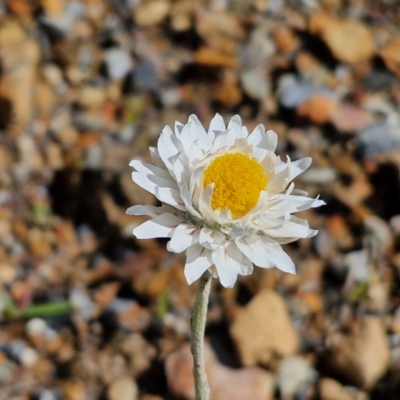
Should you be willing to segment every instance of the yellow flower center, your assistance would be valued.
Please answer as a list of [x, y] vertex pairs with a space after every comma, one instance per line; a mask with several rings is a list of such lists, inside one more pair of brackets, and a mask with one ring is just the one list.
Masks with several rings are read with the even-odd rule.
[[257, 204], [261, 191], [265, 189], [267, 185], [267, 178], [260, 163], [254, 158], [241, 153], [228, 153], [223, 155], [216, 157], [209, 166], [205, 169], [203, 185], [204, 188], [213, 183], [215, 184], [212, 196], [211, 205], [213, 210], [219, 209], [223, 210], [227, 208], [231, 211], [233, 217], [237, 218], [241, 217], [247, 213]]

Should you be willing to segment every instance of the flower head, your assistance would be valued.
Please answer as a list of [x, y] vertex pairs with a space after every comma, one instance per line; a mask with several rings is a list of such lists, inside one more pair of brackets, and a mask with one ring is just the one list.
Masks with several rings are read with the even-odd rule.
[[311, 158], [304, 158], [293, 162], [287, 157], [286, 163], [275, 155], [277, 135], [260, 124], [250, 134], [242, 124], [239, 116], [233, 116], [226, 127], [221, 115], [215, 114], [207, 133], [195, 115], [190, 116], [187, 125], [176, 122], [174, 132], [167, 126], [163, 129], [156, 148], [149, 148], [153, 164], [133, 160], [130, 164], [136, 171], [132, 173], [132, 180], [151, 193], [163, 204], [159, 207], [143, 205], [131, 206], [126, 213], [134, 215], [147, 215], [152, 218], [132, 231], [137, 238], [147, 238], [166, 237], [171, 239], [167, 245], [168, 250], [177, 253], [186, 251], [186, 263], [184, 273], [189, 284], [196, 280], [210, 267], [224, 287], [232, 287], [239, 275], [250, 275], [253, 270], [253, 264], [265, 268], [276, 267], [286, 272], [295, 273], [295, 267], [291, 259], [283, 250], [281, 245], [295, 240], [314, 236], [318, 231], [310, 229], [306, 220], [295, 217], [293, 213], [322, 205], [323, 201], [307, 197], [307, 193], [294, 189], [293, 179], [309, 167]]

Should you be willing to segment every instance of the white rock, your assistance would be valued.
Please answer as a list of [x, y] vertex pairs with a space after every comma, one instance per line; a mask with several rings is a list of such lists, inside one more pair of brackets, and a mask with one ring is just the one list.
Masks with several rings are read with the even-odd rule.
[[113, 80], [118, 80], [123, 78], [129, 73], [133, 66], [132, 58], [126, 50], [119, 48], [113, 48], [108, 50], [104, 54], [104, 60], [106, 64], [109, 75]]
[[32, 318], [26, 323], [25, 328], [27, 333], [30, 334], [43, 334], [48, 326], [45, 320], [41, 318]]
[[22, 349], [20, 354], [19, 356], [19, 360], [23, 366], [30, 368], [31, 367], [36, 363], [39, 357], [37, 351], [32, 348], [27, 346]]
[[280, 364], [277, 373], [277, 385], [280, 390], [281, 396], [285, 397], [292, 397], [304, 386], [312, 381], [316, 378], [316, 371], [313, 370], [309, 362], [304, 358], [296, 355], [285, 358]]
[[246, 94], [252, 98], [258, 100], [263, 100], [268, 94], [270, 90], [269, 81], [265, 77], [265, 72], [261, 69], [248, 69], [241, 72], [240, 77], [241, 83]]
[[361, 249], [363, 250], [353, 251], [346, 254], [343, 259], [343, 264], [349, 268], [349, 272], [348, 279], [352, 281], [361, 282], [369, 280], [371, 272], [371, 267], [370, 265], [368, 251], [365, 249]]

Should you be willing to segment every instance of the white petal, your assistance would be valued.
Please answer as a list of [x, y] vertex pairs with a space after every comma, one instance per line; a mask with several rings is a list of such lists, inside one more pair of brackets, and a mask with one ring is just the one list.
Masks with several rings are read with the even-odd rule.
[[276, 153], [269, 153], [264, 159], [260, 160], [261, 165], [262, 163], [263, 169], [264, 171], [270, 181], [272, 180], [274, 175], [275, 175], [275, 167], [277, 158], [275, 154]]
[[172, 171], [171, 171], [174, 177], [176, 182], [185, 182], [189, 180], [189, 172], [185, 164], [187, 164], [187, 156], [179, 153], [175, 156], [171, 157]]
[[157, 147], [159, 155], [164, 163], [168, 169], [172, 169], [171, 158], [183, 150], [182, 145], [180, 141], [167, 125], [163, 130], [163, 131], [158, 140]]
[[311, 164], [312, 160], [311, 157], [306, 157], [299, 160], [290, 163], [290, 167], [289, 167], [291, 175], [289, 180], [292, 180], [307, 169]]
[[253, 271], [253, 263], [243, 254], [242, 253], [241, 266], [239, 274], [244, 276], [251, 275]]
[[202, 190], [199, 197], [199, 210], [205, 219], [210, 219], [212, 218], [214, 214], [211, 208], [211, 202], [214, 184], [215, 183], [212, 183]]
[[189, 247], [197, 243], [198, 243], [199, 229], [191, 225], [186, 224], [182, 223], [176, 227], [172, 234], [171, 240], [167, 244], [167, 250], [172, 252], [179, 253], [183, 252]]
[[[194, 169], [194, 164], [196, 164], [204, 158], [204, 152], [205, 152], [200, 144], [200, 140], [196, 140], [198, 141], [193, 142], [188, 155], [189, 163], [189, 167], [193, 167], [191, 168]], [[207, 147], [206, 151], [208, 151], [209, 147]]]
[[210, 123], [209, 129], [208, 132], [209, 136], [212, 132], [214, 135], [213, 135], [215, 138], [215, 134], [226, 130], [226, 127], [223, 119], [221, 115], [217, 113], [213, 118]]
[[192, 145], [196, 142], [198, 147], [205, 153], [211, 149], [214, 138], [214, 134], [207, 134], [204, 128], [198, 119], [195, 115], [194, 115], [189, 118], [192, 138], [193, 138]]
[[[229, 141], [228, 132], [229, 131], [223, 131], [216, 135], [214, 140], [212, 146], [211, 152], [214, 153], [223, 148], [229, 147], [233, 144], [233, 140], [232, 142]], [[233, 136], [232, 139], [234, 138]]]
[[[191, 123], [196, 132], [195, 134], [198, 136], [206, 136], [207, 134], [203, 126], [196, 115], [195, 114], [191, 114], [189, 117], [188, 121]], [[192, 132], [194, 132], [193, 129]]]
[[237, 246], [243, 254], [255, 264], [260, 267], [266, 268], [270, 268], [274, 266], [273, 262], [262, 239], [256, 235], [248, 235], [237, 239], [236, 238], [235, 242]]
[[185, 154], [189, 155], [192, 146], [194, 142], [198, 142], [200, 147], [203, 148], [203, 143], [207, 149], [207, 150], [211, 147], [211, 143], [204, 128], [198, 119], [196, 115], [192, 114], [189, 118], [188, 122], [183, 128], [180, 136], [183, 149]]
[[165, 213], [158, 216], [150, 220], [145, 222], [133, 230], [133, 234], [139, 239], [144, 239], [162, 237], [170, 237], [173, 231], [182, 221], [182, 219], [173, 214]]
[[293, 262], [289, 256], [284, 252], [280, 245], [275, 242], [271, 239], [263, 237], [263, 241], [272, 260], [276, 267], [284, 272], [295, 274], [296, 272], [295, 266]]
[[279, 172], [275, 174], [271, 181], [271, 182], [268, 183], [266, 191], [267, 191], [270, 196], [282, 192], [287, 186], [290, 180], [291, 175], [290, 173], [290, 169], [286, 167]]
[[252, 154], [253, 157], [256, 158], [257, 161], [261, 163], [265, 160], [267, 160], [264, 162], [268, 163], [268, 170], [270, 170], [272, 166], [272, 159], [267, 155], [271, 155], [274, 153], [271, 153], [264, 149], [257, 147], [253, 149]]
[[137, 160], [132, 160], [128, 165], [134, 168], [139, 172], [145, 175], [154, 175], [167, 179], [171, 179], [171, 176], [169, 172], [163, 168], [161, 168], [157, 166]]
[[251, 144], [255, 147], [259, 145], [259, 144], [263, 139], [265, 135], [265, 129], [264, 125], [260, 124], [258, 124], [250, 134], [247, 139], [249, 143], [250, 144]]
[[187, 257], [185, 266], [184, 271], [185, 277], [189, 285], [201, 277], [204, 272], [212, 265], [211, 255], [210, 251], [201, 246], [196, 244], [188, 248], [186, 252]]
[[286, 195], [289, 195], [293, 193], [294, 189], [294, 183], [292, 182], [288, 187], [285, 192]]
[[235, 238], [243, 236], [245, 234], [247, 226], [241, 222], [237, 222], [233, 224], [232, 229], [231, 227], [227, 228], [229, 229], [229, 233], [228, 233], [231, 238]]
[[186, 184], [182, 182], [180, 189], [180, 196], [182, 200], [184, 203], [185, 209], [191, 214], [197, 218], [202, 219], [202, 215], [193, 207], [192, 201], [192, 197]]
[[256, 205], [247, 214], [243, 216], [240, 220], [246, 223], [254, 219], [254, 216], [258, 214], [260, 210], [264, 209], [267, 203], [268, 203], [269, 197], [268, 193], [265, 191], [261, 191], [260, 194], [259, 198]]
[[199, 243], [204, 247], [210, 250], [214, 250], [218, 248], [223, 242], [225, 240], [225, 236], [221, 233], [211, 229], [207, 228], [202, 228], [200, 232], [199, 239]]
[[264, 229], [265, 233], [273, 237], [288, 237], [307, 238], [314, 237], [318, 232], [309, 228], [307, 224], [298, 223], [296, 217], [292, 216], [290, 221], [285, 221], [282, 226], [277, 228], [272, 228], [274, 227]]
[[277, 145], [277, 134], [273, 131], [272, 130], [268, 130], [265, 134], [265, 135], [261, 143], [261, 147], [271, 151], [271, 152], [275, 152]]
[[158, 215], [162, 212], [162, 207], [158, 207], [150, 205], [137, 205], [129, 207], [126, 211], [126, 214], [133, 215], [147, 215], [153, 217], [157, 216]]
[[154, 195], [161, 201], [185, 212], [185, 208], [183, 200], [181, 198], [178, 190], [166, 187], [160, 187], [156, 186], [154, 190]]
[[249, 226], [253, 229], [262, 231], [266, 233], [271, 232], [280, 228], [286, 223], [284, 216], [280, 215], [276, 215], [276, 213], [272, 213], [268, 211], [264, 213], [258, 213], [254, 219], [249, 222]]
[[151, 193], [156, 195], [156, 190], [158, 187], [177, 188], [176, 182], [172, 178], [170, 179], [161, 178], [154, 175], [145, 175], [141, 173], [134, 171], [131, 176], [133, 181], [139, 186]]
[[180, 137], [180, 135], [183, 129], [184, 126], [185, 125], [177, 121], [175, 123], [175, 133], [177, 137]]
[[230, 135], [233, 135], [235, 139], [244, 138], [244, 133], [242, 129], [242, 123], [241, 119], [239, 115], [234, 115], [229, 121], [227, 129]]
[[241, 263], [242, 255], [238, 248], [233, 244], [229, 242], [224, 242], [217, 250], [212, 252], [212, 259], [217, 270], [220, 282], [224, 287], [228, 288], [233, 286], [237, 279], [237, 276], [241, 270], [242, 266]]
[[268, 211], [275, 212], [287, 212], [292, 213], [306, 210], [310, 208], [318, 207], [325, 204], [325, 202], [317, 198], [315, 199], [303, 196], [287, 195], [283, 194], [281, 195], [274, 196], [272, 205], [268, 205]]
[[160, 156], [157, 148], [153, 147], [149, 147], [149, 151], [151, 159], [154, 165], [164, 169], [166, 168], [165, 164], [162, 160]]
[[184, 126], [182, 131], [181, 134], [181, 142], [183, 150], [186, 155], [188, 155], [193, 142], [198, 139], [198, 135], [196, 130], [192, 129], [193, 125], [190, 121], [189, 123], [188, 123]]

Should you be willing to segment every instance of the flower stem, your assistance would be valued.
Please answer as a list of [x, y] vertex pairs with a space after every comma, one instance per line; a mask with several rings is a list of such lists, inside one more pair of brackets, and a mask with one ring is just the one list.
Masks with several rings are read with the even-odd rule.
[[204, 336], [208, 301], [211, 285], [211, 278], [212, 276], [208, 270], [202, 276], [199, 281], [197, 289], [191, 326], [192, 337], [191, 340], [191, 350], [193, 357], [193, 372], [195, 387], [195, 400], [208, 400], [209, 398], [210, 390], [205, 369], [204, 354]]

